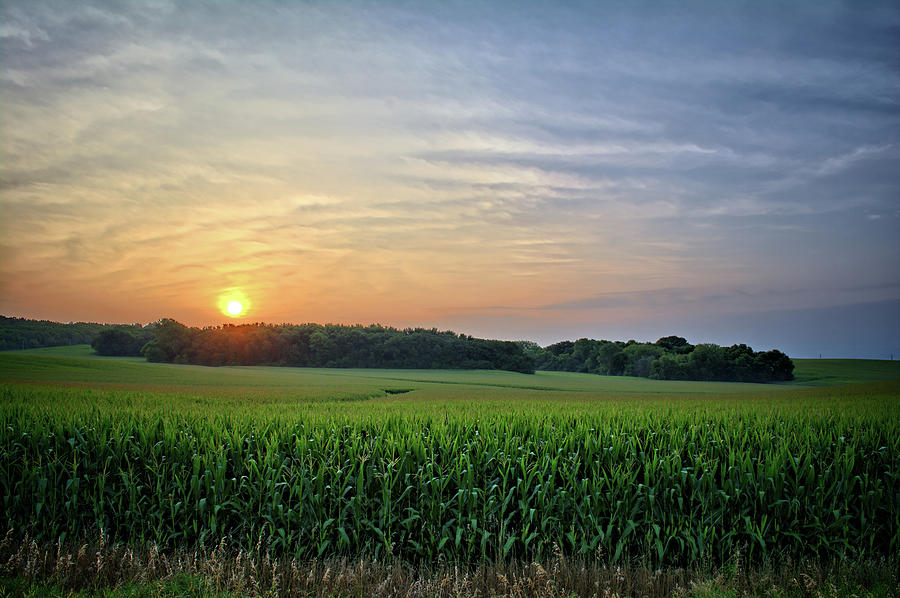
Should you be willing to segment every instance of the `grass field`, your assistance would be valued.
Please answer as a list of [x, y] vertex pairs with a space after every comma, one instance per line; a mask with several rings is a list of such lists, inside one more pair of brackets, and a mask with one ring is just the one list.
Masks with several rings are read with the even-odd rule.
[[843, 385], [863, 382], [900, 380], [900, 361], [835, 359], [804, 359], [794, 361], [796, 366], [795, 373], [795, 381], [791, 384], [806, 385]]
[[277, 559], [367, 558], [408, 563], [459, 563], [466, 566], [566, 559], [620, 566], [677, 567], [761, 565], [779, 559], [885, 559], [900, 552], [900, 368], [896, 362], [798, 359], [795, 382], [778, 385], [662, 381], [553, 372], [531, 375], [492, 371], [353, 370], [251, 367], [212, 368], [148, 363], [138, 359], [96, 357], [86, 346], [0, 353], [0, 491], [12, 538], [29, 538], [38, 547], [101, 538], [109, 545], [202, 551], [226, 546], [232, 555], [264, 546]]
[[500, 371], [434, 370], [375, 370], [308, 368], [238, 367], [211, 368], [200, 366], [149, 363], [141, 358], [112, 358], [96, 356], [88, 345], [0, 352], [0, 380], [45, 383], [81, 384], [98, 388], [109, 387], [144, 389], [160, 387], [199, 394], [263, 394], [312, 400], [344, 400], [348, 398], [374, 398], [395, 391], [415, 392], [416, 398], [439, 399], [451, 394], [484, 393], [484, 388], [495, 394], [510, 388], [517, 396], [581, 398], [595, 399], [639, 395], [646, 397], [663, 394], [667, 399], [692, 395], [761, 394], [768, 396], [789, 389], [900, 380], [900, 361], [854, 360], [796, 360], [795, 381], [780, 385], [713, 382], [663, 381], [616, 376], [603, 376], [557, 372], [538, 372], [532, 375]]

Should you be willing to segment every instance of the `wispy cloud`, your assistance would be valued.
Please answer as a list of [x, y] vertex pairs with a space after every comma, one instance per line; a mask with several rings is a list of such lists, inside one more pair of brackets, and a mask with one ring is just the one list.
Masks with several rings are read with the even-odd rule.
[[433, 4], [415, 5], [131, 2], [123, 3], [2, 0], [0, 32], [0, 204], [4, 217], [0, 247], [1, 310], [67, 319], [119, 312], [127, 320], [170, 314], [198, 322], [214, 321], [216, 288], [243, 285], [255, 290], [257, 315], [264, 319], [413, 321], [486, 305], [512, 305], [545, 313], [605, 308], [655, 310], [668, 303], [713, 302], [704, 289], [811, 289], [784, 302], [809, 303], [836, 278], [847, 283], [847, 299], [872, 300], [870, 288], [900, 272], [897, 230], [899, 67], [896, 34], [900, 13], [890, 2], [867, 7], [808, 4], [714, 11], [691, 3], [678, 10], [601, 5]]

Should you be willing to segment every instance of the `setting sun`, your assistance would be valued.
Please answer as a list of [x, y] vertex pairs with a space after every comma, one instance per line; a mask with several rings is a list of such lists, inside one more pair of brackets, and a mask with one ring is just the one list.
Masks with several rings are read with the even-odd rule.
[[221, 313], [232, 318], [239, 318], [247, 315], [251, 308], [251, 301], [243, 289], [237, 288], [230, 288], [222, 291], [218, 298], [218, 307]]

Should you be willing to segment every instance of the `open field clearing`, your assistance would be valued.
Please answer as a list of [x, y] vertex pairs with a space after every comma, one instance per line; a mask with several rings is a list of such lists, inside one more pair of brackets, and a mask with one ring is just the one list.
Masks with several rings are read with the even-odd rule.
[[857, 383], [865, 381], [886, 381], [900, 379], [900, 361], [848, 359], [795, 359], [795, 380], [792, 384], [805, 385], [843, 385]]
[[209, 367], [150, 363], [141, 358], [110, 358], [96, 356], [88, 345], [0, 352], [0, 380], [42, 383], [53, 382], [91, 386], [144, 389], [156, 387], [189, 391], [199, 394], [266, 394], [303, 399], [338, 399], [350, 397], [372, 397], [393, 390], [414, 391], [417, 398], [441, 398], [456, 391], [470, 393], [480, 388], [495, 393], [507, 388], [516, 391], [543, 391], [542, 395], [590, 398], [613, 398], [617, 395], [665, 395], [668, 399], [680, 395], [714, 395], [716, 399], [731, 393], [776, 395], [786, 389], [900, 380], [900, 361], [852, 360], [796, 360], [796, 381], [776, 385], [720, 382], [667, 381], [617, 376], [603, 376], [557, 372], [538, 372], [532, 375], [501, 371], [441, 370], [398, 370], [258, 367]]
[[275, 558], [308, 559], [361, 558], [409, 563], [510, 563], [566, 559], [626, 566], [671, 567], [724, 566], [737, 560], [751, 565], [781, 559], [884, 559], [900, 552], [900, 371], [893, 362], [797, 362], [798, 382], [780, 385], [659, 381], [565, 373], [522, 374], [488, 371], [351, 370], [248, 367], [205, 368], [91, 356], [87, 348], [70, 348], [0, 353], [0, 492], [11, 538], [28, 538], [43, 546], [88, 541], [165, 550], [267, 551]]

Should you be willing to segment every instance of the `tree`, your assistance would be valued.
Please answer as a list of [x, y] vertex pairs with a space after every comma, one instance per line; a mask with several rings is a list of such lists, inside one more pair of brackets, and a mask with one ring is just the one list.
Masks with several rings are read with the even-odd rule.
[[149, 333], [131, 332], [125, 329], [117, 328], [108, 328], [100, 331], [92, 341], [91, 346], [98, 354], [106, 356], [140, 356], [142, 347], [153, 338]]
[[691, 378], [689, 362], [689, 357], [684, 354], [677, 354], [665, 353], [652, 362], [649, 377], [653, 379], [668, 380], [687, 380]]
[[[189, 358], [187, 351], [191, 344], [191, 333], [187, 327], [173, 319], [162, 319], [148, 327], [155, 338], [142, 348], [142, 353], [147, 357], [148, 361], [177, 362], [187, 363]], [[195, 333], [200, 331], [194, 328]]]
[[758, 370], [767, 380], [776, 381], [787, 381], [793, 379], [794, 364], [787, 355], [777, 350], [770, 350], [770, 351], [758, 353], [755, 360]]
[[690, 354], [689, 364], [691, 379], [704, 381], [721, 380], [727, 380], [727, 362], [724, 351], [719, 345], [708, 343], [710, 344], [698, 344]]
[[664, 353], [662, 348], [652, 344], [636, 342], [626, 346], [622, 353], [625, 357], [624, 373], [628, 375], [642, 377], [649, 377], [652, 362]]
[[666, 336], [657, 340], [655, 344], [666, 351], [678, 354], [688, 353], [693, 350], [694, 347], [684, 338], [679, 336]]

